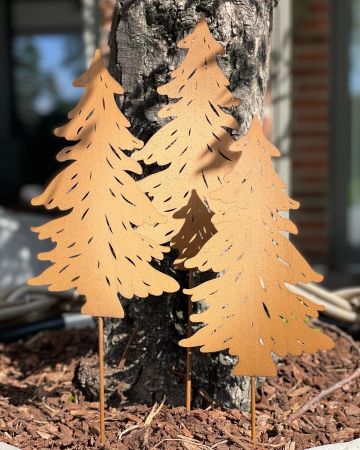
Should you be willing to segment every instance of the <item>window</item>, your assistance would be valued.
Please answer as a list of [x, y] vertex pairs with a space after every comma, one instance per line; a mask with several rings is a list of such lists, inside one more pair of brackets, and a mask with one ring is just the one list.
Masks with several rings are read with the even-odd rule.
[[350, 153], [349, 157], [350, 161], [350, 165], [348, 185], [348, 201], [346, 213], [347, 231], [348, 244], [353, 248], [360, 249], [360, 0], [351, 0], [351, 21], [349, 43], [349, 62], [348, 85], [348, 90], [350, 98]]
[[0, 111], [2, 125], [0, 133], [0, 157], [6, 164], [0, 164], [0, 203], [11, 206], [15, 205], [20, 206], [19, 194], [25, 184], [44, 184], [57, 168], [55, 155], [65, 144], [53, 135], [53, 128], [66, 123], [68, 111], [72, 109], [81, 94], [81, 89], [72, 88], [72, 80], [82, 72], [85, 66], [84, 47], [89, 47], [84, 34], [91, 35], [90, 43], [95, 45], [97, 38], [97, 1], [91, 1], [95, 12], [89, 20], [84, 20], [85, 3], [81, 0], [5, 0], [0, 2], [0, 18], [1, 28], [0, 51], [2, 66], [0, 73], [2, 92]]
[[333, 80], [332, 93], [332, 169], [330, 182], [332, 191], [332, 195], [330, 199], [332, 211], [332, 240], [333, 254], [335, 266], [346, 267], [358, 273], [360, 268], [360, 0], [352, 0], [341, 2], [333, 0], [333, 30], [332, 35], [333, 63], [332, 76]]
[[82, 92], [72, 86], [72, 80], [84, 70], [84, 62], [81, 35], [71, 34], [31, 34], [25, 36], [21, 35], [13, 38], [14, 81], [16, 114], [20, 122], [28, 126], [34, 125], [45, 116], [55, 113], [66, 114], [75, 104]]

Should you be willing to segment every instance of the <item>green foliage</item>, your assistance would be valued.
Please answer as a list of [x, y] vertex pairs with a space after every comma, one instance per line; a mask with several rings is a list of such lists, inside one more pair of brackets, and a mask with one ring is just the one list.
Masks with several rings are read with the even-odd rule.
[[68, 403], [77, 403], [77, 398], [76, 394], [70, 393], [69, 397], [68, 398]]

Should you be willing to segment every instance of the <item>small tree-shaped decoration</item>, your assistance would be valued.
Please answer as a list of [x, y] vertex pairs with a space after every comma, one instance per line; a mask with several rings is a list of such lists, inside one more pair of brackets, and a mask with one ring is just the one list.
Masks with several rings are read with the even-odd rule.
[[68, 213], [34, 229], [41, 239], [50, 239], [57, 245], [50, 251], [39, 255], [39, 259], [53, 263], [42, 274], [28, 281], [33, 285], [49, 285], [50, 291], [61, 291], [74, 288], [87, 298], [81, 312], [99, 317], [100, 394], [101, 414], [100, 440], [104, 443], [103, 317], [123, 318], [124, 314], [119, 297], [131, 298], [135, 296], [146, 297], [150, 294], [159, 295], [165, 292], [175, 292], [179, 286], [175, 280], [157, 270], [150, 263], [153, 258], [162, 259], [163, 253], [169, 250], [141, 234], [137, 227], [146, 222], [150, 227], [167, 219], [157, 212], [149, 199], [140, 189], [135, 181], [127, 172], [141, 174], [142, 170], [140, 164], [125, 154], [124, 150], [140, 149], [143, 144], [128, 131], [129, 122], [119, 110], [113, 95], [124, 93], [123, 87], [111, 77], [102, 62], [98, 49], [90, 68], [74, 82], [74, 86], [85, 88], [85, 92], [75, 109], [69, 113], [70, 122], [64, 126], [55, 130], [55, 134], [77, 142], [61, 151], [57, 156], [58, 161], [72, 161], [50, 183], [43, 193], [32, 200], [32, 205], [43, 205], [48, 209], [57, 208]]
[[142, 297], [177, 291], [178, 283], [149, 264], [152, 258], [161, 259], [167, 248], [157, 244], [134, 228], [145, 223], [152, 225], [165, 221], [127, 171], [141, 175], [142, 170], [139, 164], [122, 151], [141, 148], [143, 144], [128, 131], [129, 122], [117, 107], [113, 94], [121, 94], [125, 91], [109, 74], [103, 64], [98, 50], [90, 68], [74, 82], [74, 86], [85, 88], [85, 92], [76, 108], [69, 113], [70, 122], [64, 126], [55, 130], [55, 134], [77, 143], [62, 150], [56, 158], [60, 161], [73, 161], [53, 179], [43, 193], [32, 200], [32, 205], [43, 205], [48, 209], [58, 208], [69, 213], [34, 229], [42, 240], [50, 238], [57, 246], [49, 252], [40, 254], [39, 259], [51, 261], [52, 265], [37, 277], [29, 280], [29, 284], [50, 285], [49, 290], [60, 291], [76, 288], [78, 292], [87, 298], [81, 312], [101, 317], [124, 317], [124, 312], [118, 297], [131, 298], [135, 296]]
[[188, 347], [200, 346], [202, 352], [213, 352], [229, 349], [229, 353], [239, 358], [233, 372], [236, 375], [252, 375], [252, 433], [255, 440], [254, 376], [276, 376], [276, 368], [271, 356], [272, 351], [282, 357], [287, 354], [298, 355], [304, 352], [314, 352], [320, 349], [329, 349], [333, 347], [333, 341], [319, 330], [311, 328], [306, 321], [307, 317], [317, 317], [324, 308], [289, 290], [289, 285], [322, 281], [322, 276], [313, 271], [284, 233], [297, 233], [296, 226], [280, 213], [298, 208], [299, 204], [287, 196], [285, 186], [273, 169], [271, 158], [280, 156], [280, 152], [264, 136], [258, 119], [254, 118], [252, 125], [247, 134], [232, 145], [231, 150], [242, 155], [234, 169], [225, 179], [226, 184], [211, 195], [212, 199], [217, 202], [213, 223], [217, 232], [204, 246], [197, 256], [185, 262], [185, 267], [191, 268], [196, 267], [203, 271], [224, 272], [220, 276], [185, 292], [192, 296], [192, 301], [204, 301], [208, 308], [204, 311], [191, 316], [192, 322], [201, 322], [205, 325], [188, 339], [180, 341], [180, 345]]
[[[179, 48], [188, 49], [188, 53], [179, 67], [171, 73], [171, 81], [157, 89], [159, 93], [167, 96], [175, 101], [165, 106], [159, 113], [159, 118], [173, 118], [153, 135], [142, 150], [133, 154], [135, 158], [148, 164], [169, 165], [165, 170], [151, 175], [141, 181], [141, 188], [150, 195], [157, 210], [169, 217], [167, 222], [151, 228], [144, 226], [144, 233], [160, 243], [171, 242], [171, 246], [179, 251], [179, 255], [173, 264], [176, 269], [184, 270], [184, 262], [197, 254], [205, 242], [214, 234], [215, 230], [211, 222], [211, 208], [209, 193], [222, 185], [224, 175], [230, 171], [237, 159], [238, 155], [229, 151], [229, 146], [234, 142], [227, 130], [238, 128], [238, 123], [231, 114], [224, 112], [222, 108], [237, 106], [239, 102], [228, 89], [229, 82], [217, 64], [216, 56], [225, 53], [223, 48], [213, 37], [203, 16], [197, 24], [193, 32], [178, 43]], [[191, 353], [188, 348], [187, 352], [186, 405], [190, 409], [191, 375]], [[189, 276], [189, 287], [193, 284], [193, 278], [191, 270]], [[187, 335], [191, 335], [191, 324], [189, 323]]]
[[225, 272], [220, 276], [187, 291], [194, 301], [204, 300], [209, 309], [192, 316], [192, 322], [202, 322], [206, 325], [189, 338], [179, 343], [184, 346], [201, 346], [202, 353], [229, 349], [229, 354], [238, 356], [239, 360], [234, 370], [234, 375], [276, 376], [276, 368], [271, 357], [272, 351], [281, 357], [287, 354], [298, 355], [302, 353], [332, 348], [334, 342], [327, 336], [306, 324], [306, 317], [317, 317], [324, 308], [290, 291], [288, 285], [322, 281], [322, 276], [313, 271], [283, 232], [297, 233], [296, 226], [279, 212], [298, 208], [299, 204], [287, 196], [285, 186], [273, 169], [271, 157], [281, 156], [279, 151], [263, 135], [259, 120], [255, 118], [249, 131], [231, 147], [232, 151], [241, 152], [241, 157], [234, 169], [225, 179], [226, 184], [212, 194], [213, 201], [217, 201], [217, 211], [212, 220], [218, 232], [207, 242], [197, 256], [184, 262], [187, 268], [197, 267], [202, 271]]
[[[188, 49], [188, 53], [180, 66], [172, 72], [170, 82], [158, 88], [158, 92], [176, 101], [165, 106], [159, 113], [159, 118], [173, 118], [153, 135], [142, 150], [134, 153], [134, 157], [148, 164], [169, 165], [166, 169], [145, 178], [140, 182], [142, 189], [150, 195], [157, 210], [169, 217], [167, 222], [146, 231], [147, 235], [162, 243], [172, 240], [172, 246], [178, 250], [180, 255], [175, 264], [176, 268], [183, 269], [183, 262], [197, 253], [203, 244], [214, 233], [209, 208], [209, 193], [222, 185], [224, 175], [230, 171], [237, 159], [238, 155], [229, 151], [229, 147], [234, 141], [226, 130], [239, 128], [233, 115], [224, 112], [222, 108], [237, 106], [239, 102], [228, 89], [229, 82], [217, 64], [216, 55], [223, 54], [225, 49], [212, 37], [205, 18], [201, 18], [192, 33], [178, 43], [179, 48]], [[193, 226], [197, 223], [198, 229]]]

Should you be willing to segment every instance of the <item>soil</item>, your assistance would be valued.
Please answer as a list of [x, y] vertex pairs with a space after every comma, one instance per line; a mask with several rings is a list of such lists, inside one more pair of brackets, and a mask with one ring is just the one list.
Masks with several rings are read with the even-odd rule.
[[[80, 389], [73, 382], [80, 358], [96, 350], [96, 337], [92, 331], [42, 332], [26, 340], [11, 344], [0, 344], [0, 440], [25, 450], [42, 449], [114, 449], [129, 450], [146, 448], [179, 450], [214, 449], [221, 450], [254, 449], [250, 437], [250, 413], [217, 407], [208, 397], [209, 405], [207, 409], [196, 409], [189, 412], [184, 408], [161, 405], [150, 406], [135, 404], [127, 404], [121, 393], [106, 409], [106, 431], [107, 443], [104, 448], [99, 445], [98, 430], [98, 403], [86, 401]], [[326, 330], [336, 341], [336, 346], [333, 350], [312, 355], [305, 354], [299, 357], [288, 357], [278, 363], [278, 377], [269, 378], [257, 388], [257, 449], [268, 449], [301, 450], [317, 445], [348, 441], [360, 437], [360, 376], [323, 398], [299, 418], [289, 424], [285, 421], [300, 407], [323, 390], [353, 373], [360, 364], [360, 347], [344, 334], [334, 328]]]

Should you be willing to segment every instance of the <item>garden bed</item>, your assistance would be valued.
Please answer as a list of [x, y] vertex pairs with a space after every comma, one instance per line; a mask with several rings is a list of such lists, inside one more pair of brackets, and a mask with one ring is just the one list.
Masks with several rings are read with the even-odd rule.
[[[43, 332], [22, 342], [11, 344], [0, 344], [0, 440], [25, 450], [42, 449], [79, 449], [100, 448], [98, 441], [98, 404], [86, 401], [73, 381], [80, 358], [92, 350], [96, 351], [96, 338], [93, 331], [67, 331], [63, 332]], [[257, 417], [258, 449], [270, 449], [301, 450], [317, 445], [351, 440], [360, 437], [360, 379], [355, 372], [360, 362], [360, 347], [349, 337], [333, 328], [326, 330], [336, 341], [335, 349], [325, 352], [321, 351], [314, 355], [305, 354], [300, 357], [288, 357], [278, 364], [278, 377], [268, 379], [257, 391]], [[131, 450], [143, 448], [156, 449], [232, 449], [253, 449], [250, 438], [250, 413], [222, 409], [210, 404], [206, 410], [197, 409], [189, 412], [182, 407], [133, 405], [120, 404], [120, 397], [106, 411], [107, 449]], [[352, 375], [352, 379], [323, 397], [298, 418], [296, 412], [311, 399], [336, 383]]]

